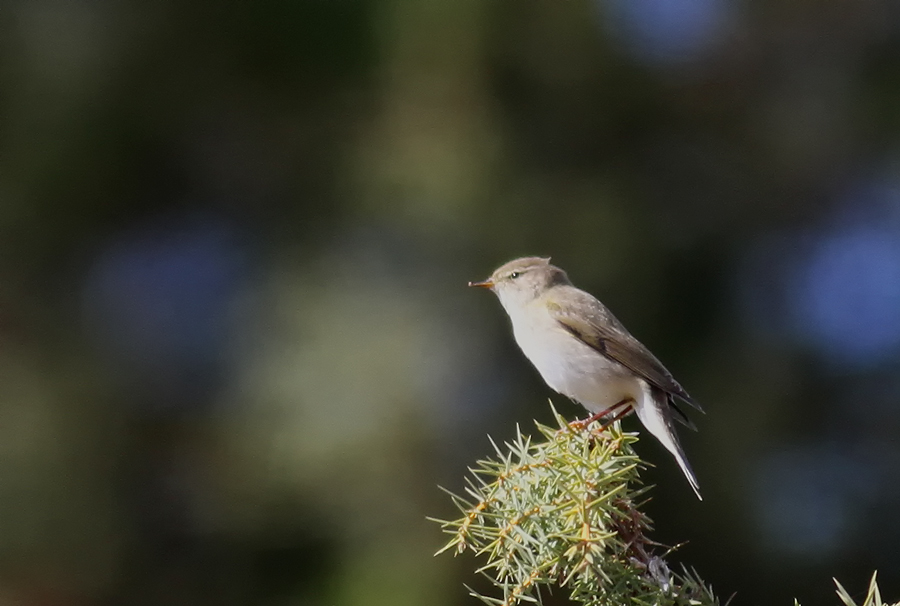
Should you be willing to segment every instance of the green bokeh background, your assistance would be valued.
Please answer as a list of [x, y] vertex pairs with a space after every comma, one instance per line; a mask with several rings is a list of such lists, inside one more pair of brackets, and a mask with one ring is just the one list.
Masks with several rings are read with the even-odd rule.
[[[552, 255], [577, 284], [597, 295], [658, 355], [708, 412], [683, 440], [705, 494], [698, 504], [667, 454], [649, 439], [638, 444], [656, 488], [648, 508], [663, 543], [690, 542], [677, 555], [735, 604], [827, 603], [833, 575], [859, 589], [877, 567], [884, 596], [900, 597], [900, 445], [900, 393], [895, 342], [875, 361], [853, 349], [836, 365], [822, 347], [785, 328], [784, 302], [798, 289], [816, 300], [816, 279], [792, 287], [797, 257], [825, 226], [842, 227], [843, 192], [873, 174], [895, 184], [900, 137], [900, 14], [891, 2], [698, 2], [725, 15], [706, 43], [646, 51], [647, 40], [615, 19], [613, 4], [575, 0], [406, 1], [260, 0], [250, 3], [11, 0], [0, 4], [0, 602], [12, 604], [457, 605], [474, 603], [461, 584], [474, 582], [471, 560], [430, 557], [445, 539], [424, 517], [454, 514], [437, 484], [459, 491], [467, 464], [491, 451], [486, 434], [503, 439], [535, 418], [549, 422], [548, 390], [515, 347], [503, 312], [491, 296], [464, 288], [513, 256]], [[768, 493], [788, 451], [806, 446], [800, 472]], [[808, 472], [818, 479], [809, 498], [792, 499], [789, 484]], [[857, 478], [837, 505], [815, 491]], [[790, 537], [797, 519], [811, 540], [800, 545]], [[583, 414], [574, 404], [553, 397], [567, 417]]]

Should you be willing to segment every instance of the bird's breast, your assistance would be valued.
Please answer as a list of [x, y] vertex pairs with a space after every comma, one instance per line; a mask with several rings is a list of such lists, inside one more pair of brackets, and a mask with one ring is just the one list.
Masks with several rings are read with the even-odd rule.
[[516, 342], [547, 383], [552, 389], [577, 401], [593, 412], [608, 408], [622, 399], [636, 395], [639, 387], [633, 375], [618, 363], [604, 356], [565, 330], [547, 313], [546, 315], [530, 314], [526, 317], [512, 317]]

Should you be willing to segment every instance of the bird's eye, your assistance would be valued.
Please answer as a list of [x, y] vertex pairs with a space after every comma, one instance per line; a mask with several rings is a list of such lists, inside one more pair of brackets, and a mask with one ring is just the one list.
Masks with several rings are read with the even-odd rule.
[[521, 274], [521, 272], [515, 271], [510, 274], [510, 278], [513, 279], [514, 279], [518, 278]]

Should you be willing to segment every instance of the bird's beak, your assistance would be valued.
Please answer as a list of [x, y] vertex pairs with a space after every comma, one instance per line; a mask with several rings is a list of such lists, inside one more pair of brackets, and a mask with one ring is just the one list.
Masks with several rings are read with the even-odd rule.
[[494, 287], [494, 282], [489, 279], [483, 281], [477, 282], [469, 282], [468, 285], [470, 287], [476, 287], [487, 288], [489, 289]]

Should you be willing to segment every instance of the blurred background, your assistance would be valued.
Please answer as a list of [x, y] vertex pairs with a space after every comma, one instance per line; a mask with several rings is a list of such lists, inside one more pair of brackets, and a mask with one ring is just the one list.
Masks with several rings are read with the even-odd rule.
[[[464, 286], [517, 255], [552, 255], [575, 282], [604, 300], [709, 412], [682, 438], [707, 499], [699, 504], [669, 456], [651, 439], [637, 444], [655, 488], [649, 508], [659, 542], [688, 544], [675, 555], [736, 604], [834, 603], [832, 575], [856, 593], [877, 568], [885, 597], [900, 599], [900, 99], [900, 8], [889, 0], [850, 1], [620, 0], [258, 0], [251, 3], [5, 0], [0, 15], [0, 604], [45, 606], [137, 604], [458, 606], [475, 603], [461, 583], [477, 583], [471, 559], [431, 558], [446, 538], [425, 517], [455, 515], [439, 484], [459, 492], [467, 465], [490, 452], [487, 434], [502, 439], [551, 419], [547, 389], [516, 347], [498, 301]], [[554, 395], [553, 402], [571, 419], [582, 409]]]

